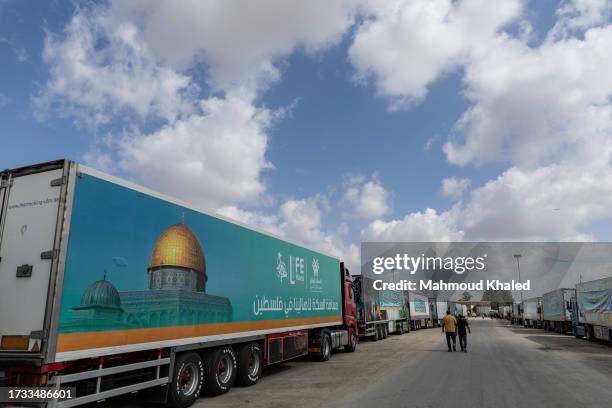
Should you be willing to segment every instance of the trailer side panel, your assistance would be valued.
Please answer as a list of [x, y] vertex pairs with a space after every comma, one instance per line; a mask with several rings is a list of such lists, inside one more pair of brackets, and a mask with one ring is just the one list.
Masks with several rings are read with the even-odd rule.
[[141, 190], [85, 170], [76, 181], [75, 193], [60, 314], [56, 361], [228, 339], [338, 324], [342, 323], [342, 301], [339, 260], [203, 212], [145, 190]]

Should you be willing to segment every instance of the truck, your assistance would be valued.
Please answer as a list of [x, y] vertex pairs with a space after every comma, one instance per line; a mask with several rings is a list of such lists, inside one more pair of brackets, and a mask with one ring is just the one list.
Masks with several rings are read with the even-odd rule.
[[512, 306], [510, 305], [499, 305], [498, 308], [498, 313], [500, 318], [505, 319], [509, 319], [511, 318], [512, 310]]
[[440, 320], [444, 317], [445, 311], [445, 310], [441, 313], [439, 313], [437, 305], [437, 298], [435, 297], [430, 297], [428, 298], [429, 306], [430, 318], [433, 327], [438, 327], [439, 325]]
[[542, 297], [533, 297], [535, 298], [525, 299], [522, 304], [523, 314], [523, 325], [527, 327], [542, 328], [543, 324], [543, 316]]
[[516, 302], [512, 304], [512, 311], [511, 320], [512, 324], [518, 324], [522, 325], [523, 323], [522, 307], [521, 303], [517, 302]]
[[446, 312], [450, 310], [449, 307], [448, 302], [444, 300], [436, 299], [435, 304], [437, 319], [438, 320], [434, 323], [437, 325], [441, 325], [441, 321], [444, 317], [446, 314]]
[[352, 353], [357, 348], [358, 334], [353, 280], [347, 267], [339, 259], [121, 179], [109, 175], [70, 160], [59, 160], [0, 172], [0, 385], [48, 387], [59, 390], [74, 386], [75, 392], [70, 399], [53, 400], [48, 406], [70, 407], [144, 390], [143, 398], [181, 408], [191, 405], [201, 392], [216, 395], [229, 391], [234, 384], [249, 386], [257, 383], [265, 366], [307, 355], [326, 362], [337, 347]]
[[388, 321], [388, 326], [386, 332], [401, 335], [410, 331], [408, 303], [408, 294], [406, 291], [394, 290], [380, 290], [381, 309]]
[[543, 329], [549, 331], [554, 331], [560, 333], [572, 333], [572, 314], [574, 309], [573, 304], [575, 304], [576, 294], [576, 290], [571, 288], [560, 288], [543, 294]]
[[373, 286], [374, 279], [363, 275], [353, 275], [355, 291], [355, 297], [357, 309], [358, 334], [360, 338], [370, 338], [375, 341], [387, 338], [390, 333], [399, 334], [403, 334], [409, 331], [408, 314], [405, 293], [401, 291], [380, 290], [375, 290]]
[[411, 328], [415, 330], [422, 328], [433, 327], [430, 314], [428, 298], [427, 296], [416, 292], [410, 291], [408, 294], [408, 298]]
[[597, 339], [612, 342], [612, 277], [576, 284], [576, 301], [578, 312], [576, 321], [574, 325], [574, 332], [576, 337], [584, 337], [590, 340]]

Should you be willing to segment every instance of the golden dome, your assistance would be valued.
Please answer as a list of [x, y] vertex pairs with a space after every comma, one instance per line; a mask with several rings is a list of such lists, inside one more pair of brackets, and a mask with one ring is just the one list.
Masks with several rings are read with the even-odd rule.
[[204, 253], [198, 239], [188, 227], [183, 224], [177, 224], [168, 228], [160, 235], [154, 248], [148, 270], [162, 266], [169, 266], [182, 267], [192, 269], [201, 273], [205, 273], [205, 266]]

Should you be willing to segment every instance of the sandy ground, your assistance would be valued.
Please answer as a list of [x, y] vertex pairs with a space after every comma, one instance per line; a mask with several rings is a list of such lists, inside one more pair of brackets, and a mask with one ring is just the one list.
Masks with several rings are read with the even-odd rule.
[[[506, 321], [471, 319], [472, 333], [468, 340], [468, 353], [448, 353], [440, 329], [421, 330], [377, 342], [367, 341], [360, 343], [356, 353], [336, 352], [328, 362], [295, 361], [268, 368], [257, 385], [245, 388], [236, 387], [223, 396], [200, 398], [194, 406], [203, 408], [248, 406], [257, 407], [352, 407], [468, 407], [605, 407], [612, 406], [612, 347], [533, 329], [511, 326]], [[133, 401], [108, 400], [97, 407], [143, 407]]]

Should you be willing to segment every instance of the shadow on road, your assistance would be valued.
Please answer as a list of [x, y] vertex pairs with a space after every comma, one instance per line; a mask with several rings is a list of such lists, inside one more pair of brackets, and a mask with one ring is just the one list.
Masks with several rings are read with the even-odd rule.
[[578, 353], [599, 354], [608, 354], [612, 359], [612, 354], [610, 354], [610, 346], [604, 344], [594, 343], [568, 336], [551, 336], [544, 334], [540, 334], [536, 335], [528, 335], [524, 337], [542, 346], [541, 350], [547, 351], [552, 350], [561, 350]]

